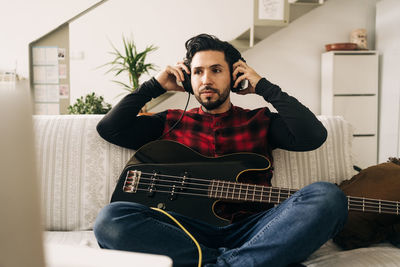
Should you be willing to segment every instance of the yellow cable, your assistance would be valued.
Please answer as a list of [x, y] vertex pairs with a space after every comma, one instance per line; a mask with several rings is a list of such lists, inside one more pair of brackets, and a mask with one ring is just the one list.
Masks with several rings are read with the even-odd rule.
[[201, 248], [199, 244], [195, 238], [185, 229], [183, 225], [181, 225], [177, 219], [176, 219], [171, 215], [165, 211], [161, 209], [157, 208], [151, 207], [151, 209], [158, 211], [166, 215], [167, 216], [177, 224], [188, 236], [192, 239], [196, 246], [198, 250], [199, 258], [198, 263], [198, 267], [201, 267], [202, 259], [202, 253]]

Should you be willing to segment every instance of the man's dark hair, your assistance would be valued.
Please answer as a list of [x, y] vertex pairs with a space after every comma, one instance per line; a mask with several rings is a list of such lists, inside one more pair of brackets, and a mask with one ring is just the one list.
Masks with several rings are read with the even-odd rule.
[[224, 52], [225, 58], [229, 66], [231, 74], [232, 72], [232, 65], [240, 59], [245, 60], [241, 57], [241, 53], [233, 46], [229, 42], [219, 40], [218, 38], [212, 35], [206, 34], [200, 34], [193, 37], [186, 41], [185, 46], [187, 51], [186, 53], [185, 64], [190, 67], [192, 59], [197, 52], [202, 51], [211, 50]]

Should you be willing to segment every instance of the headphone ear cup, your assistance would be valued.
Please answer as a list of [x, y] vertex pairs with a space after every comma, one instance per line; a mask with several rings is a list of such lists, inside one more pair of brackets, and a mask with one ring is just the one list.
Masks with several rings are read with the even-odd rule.
[[[183, 86], [185, 91], [188, 92], [192, 94], [194, 94], [193, 89], [191, 85], [191, 78], [189, 74], [183, 69], [182, 70], [184, 77], [184, 81], [182, 83]], [[183, 62], [188, 69], [190, 70], [190, 65], [187, 59], [185, 57]]]
[[185, 91], [190, 92], [188, 93], [194, 94], [193, 91], [191, 84], [191, 82], [190, 75], [187, 74], [185, 70], [182, 69], [182, 70], [184, 77], [184, 81], [182, 83], [183, 86]]
[[[247, 89], [248, 85], [248, 80], [244, 80], [239, 83], [238, 87], [235, 88], [233, 87], [236, 80], [233, 80], [232, 78], [231, 87], [231, 91], [234, 92], [239, 92], [239, 91]], [[246, 60], [242, 57], [241, 56], [239, 52], [238, 53], [239, 59], [236, 61], [241, 60], [244, 62], [246, 62]], [[242, 73], [238, 73], [236, 79], [242, 75], [244, 74]]]

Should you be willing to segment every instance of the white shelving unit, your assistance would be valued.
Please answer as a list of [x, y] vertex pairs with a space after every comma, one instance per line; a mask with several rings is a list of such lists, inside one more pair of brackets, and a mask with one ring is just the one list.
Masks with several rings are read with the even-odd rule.
[[376, 51], [330, 51], [322, 54], [322, 72], [321, 83], [322, 87], [321, 96], [321, 112], [325, 115], [338, 115], [342, 116], [354, 126], [354, 130], [353, 153], [355, 157], [355, 164], [360, 167], [365, 168], [377, 164], [378, 146], [378, 79], [379, 57]]

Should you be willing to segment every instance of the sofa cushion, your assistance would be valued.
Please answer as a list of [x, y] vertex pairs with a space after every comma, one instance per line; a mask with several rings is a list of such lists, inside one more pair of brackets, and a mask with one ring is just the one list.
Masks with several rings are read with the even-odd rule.
[[41, 182], [42, 200], [45, 229], [54, 231], [83, 230], [91, 229], [94, 221], [100, 209], [108, 203], [118, 177], [125, 164], [129, 159], [133, 152], [111, 144], [103, 140], [96, 131], [96, 125], [103, 115], [73, 115], [43, 116], [34, 116], [34, 126], [38, 171]]
[[308, 259], [302, 263], [308, 267], [317, 267], [321, 266], [326, 267], [370, 267], [399, 266], [400, 256], [399, 249], [388, 244], [384, 244], [380, 245], [374, 246], [367, 248], [361, 248], [352, 250], [344, 251], [329, 251], [329, 253], [316, 255], [311, 255], [310, 259]]
[[83, 247], [100, 248], [95, 237], [94, 232], [90, 230], [91, 231], [44, 231], [44, 240], [45, 244], [52, 245], [66, 245], [78, 247]]
[[274, 176], [271, 183], [275, 186], [295, 189], [299, 189], [314, 182], [321, 181], [326, 181], [338, 184], [344, 180], [348, 179], [354, 175], [352, 152], [351, 153], [353, 134], [353, 129], [351, 125], [340, 116], [318, 116], [318, 118], [323, 124], [327, 130], [328, 134], [327, 140], [322, 146], [315, 150], [307, 152], [293, 152], [279, 149], [273, 150], [274, 166]]

